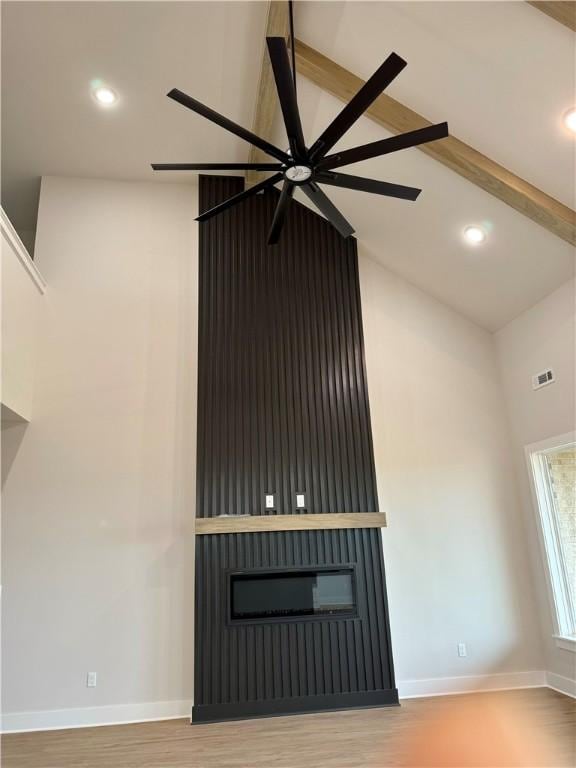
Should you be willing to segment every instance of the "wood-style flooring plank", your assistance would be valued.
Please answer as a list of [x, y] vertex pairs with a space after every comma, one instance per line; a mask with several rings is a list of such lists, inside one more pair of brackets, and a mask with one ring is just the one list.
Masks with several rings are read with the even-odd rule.
[[427, 726], [433, 718], [449, 718], [469, 705], [496, 711], [504, 707], [513, 711], [524, 723], [537, 723], [537, 737], [553, 742], [558, 754], [553, 766], [535, 757], [529, 768], [562, 768], [576, 765], [576, 701], [548, 689], [541, 688], [526, 690], [407, 700], [398, 708], [371, 709], [190, 726], [186, 719], [129, 725], [8, 735], [2, 738], [2, 768], [384, 768], [406, 765], [404, 750], [407, 740]]

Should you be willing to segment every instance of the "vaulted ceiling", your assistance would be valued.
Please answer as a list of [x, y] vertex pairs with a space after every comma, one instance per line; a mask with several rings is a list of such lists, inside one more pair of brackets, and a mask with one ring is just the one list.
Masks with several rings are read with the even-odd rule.
[[[2, 9], [2, 203], [18, 229], [33, 229], [39, 176], [56, 175], [196, 183], [193, 174], [152, 174], [149, 162], [247, 160], [249, 146], [164, 97], [174, 85], [243, 125], [252, 126], [264, 41], [266, 2], [163, 2], [65, 3], [4, 2]], [[562, 125], [562, 116], [575, 102], [575, 32], [523, 2], [299, 2], [295, 7], [296, 36], [365, 80], [393, 49], [409, 63], [386, 93], [435, 123], [447, 119], [451, 133], [569, 207], [575, 208], [574, 165], [576, 139]], [[332, 188], [330, 196], [356, 228], [361, 250], [486, 328], [497, 329], [568, 279], [575, 269], [572, 245], [415, 148], [343, 169], [347, 172], [424, 188], [415, 204]], [[298, 93], [306, 139], [313, 140], [341, 108], [340, 102], [306, 79], [298, 77]], [[391, 135], [385, 128], [363, 117], [338, 146], [345, 148]], [[121, 97], [114, 109], [99, 109], [90, 95], [90, 82], [97, 78], [112, 85]], [[482, 246], [471, 248], [462, 240], [462, 229], [469, 223], [482, 223], [490, 235]], [[277, 119], [274, 138], [284, 147], [285, 137]]]

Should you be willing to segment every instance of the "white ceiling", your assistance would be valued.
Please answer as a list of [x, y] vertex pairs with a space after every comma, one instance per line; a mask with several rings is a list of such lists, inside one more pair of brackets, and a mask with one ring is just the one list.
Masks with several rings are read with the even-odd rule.
[[[173, 174], [153, 174], [149, 163], [171, 159], [245, 161], [248, 145], [165, 97], [174, 86], [223, 111], [244, 125], [251, 126], [264, 41], [267, 4], [258, 2], [18, 2], [2, 2], [2, 202], [17, 229], [33, 228], [40, 175], [113, 178], [131, 180], [175, 181]], [[90, 83], [97, 78], [111, 85], [122, 99], [113, 109], [101, 109], [92, 99]]]
[[[33, 228], [38, 177], [46, 174], [147, 180], [193, 182], [189, 174], [152, 174], [149, 162], [246, 160], [249, 146], [164, 97], [174, 85], [250, 128], [263, 45], [266, 2], [179, 2], [37, 3], [4, 2], [2, 10], [3, 203], [18, 228]], [[574, 69], [575, 35], [525, 2], [298, 2], [295, 11], [297, 36], [361, 76], [366, 78], [393, 49], [409, 63], [387, 92], [432, 121], [448, 120], [452, 133], [569, 206], [574, 207], [574, 138], [565, 132], [560, 116], [576, 102]], [[330, 187], [328, 193], [354, 225], [363, 251], [486, 328], [497, 329], [568, 279], [575, 269], [571, 246], [414, 148], [342, 170], [424, 188], [415, 204]], [[305, 133], [311, 143], [342, 106], [300, 77], [298, 91]], [[90, 98], [90, 83], [95, 77], [107, 82], [121, 93], [121, 102], [112, 110], [100, 110]], [[361, 119], [341, 144], [343, 148], [385, 137], [388, 132], [367, 119]], [[461, 230], [467, 223], [484, 223], [492, 232], [483, 247], [471, 248], [462, 243]], [[278, 141], [285, 143], [279, 126]]]

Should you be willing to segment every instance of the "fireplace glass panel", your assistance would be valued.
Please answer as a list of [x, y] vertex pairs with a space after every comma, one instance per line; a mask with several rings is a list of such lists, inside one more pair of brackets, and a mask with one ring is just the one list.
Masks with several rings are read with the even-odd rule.
[[240, 574], [230, 575], [231, 619], [238, 621], [268, 620], [304, 617], [315, 617], [349, 615], [356, 613], [353, 577], [353, 569], [327, 569]]

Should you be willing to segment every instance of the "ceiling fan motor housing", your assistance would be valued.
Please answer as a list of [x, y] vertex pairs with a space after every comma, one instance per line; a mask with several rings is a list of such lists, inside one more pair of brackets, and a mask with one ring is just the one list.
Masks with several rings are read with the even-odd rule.
[[301, 184], [307, 182], [311, 177], [313, 172], [311, 167], [306, 165], [298, 164], [297, 165], [289, 166], [284, 172], [284, 177], [289, 181], [295, 184]]

